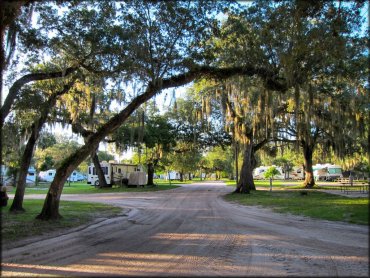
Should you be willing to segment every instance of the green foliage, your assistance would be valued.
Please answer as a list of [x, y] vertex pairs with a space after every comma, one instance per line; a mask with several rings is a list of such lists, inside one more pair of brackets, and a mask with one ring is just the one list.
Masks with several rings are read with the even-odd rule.
[[52, 146], [57, 143], [55, 136], [51, 133], [49, 132], [41, 132], [37, 143], [37, 147], [43, 150], [47, 148]]
[[221, 176], [224, 177], [233, 177], [234, 169], [234, 155], [232, 150], [231, 147], [222, 148], [220, 147], [214, 147], [216, 148], [212, 148], [205, 154], [204, 158], [203, 167], [207, 166], [206, 167], [213, 171], [218, 171], [222, 173]]
[[59, 143], [57, 143], [47, 148], [43, 149], [36, 149], [34, 156], [35, 158], [35, 164], [36, 168], [41, 170], [53, 168], [57, 168], [67, 156], [75, 151], [79, 146], [77, 142], [68, 140], [69, 139], [64, 139]]
[[[200, 152], [195, 149], [190, 149], [189, 151], [185, 145], [181, 147], [187, 150], [183, 152], [180, 151], [176, 152], [169, 153], [166, 158], [169, 162], [169, 166], [167, 168], [172, 170], [176, 170], [182, 174], [188, 173], [192, 173], [198, 170], [198, 165], [201, 160], [202, 156]], [[182, 149], [177, 149], [180, 150]]]
[[280, 172], [275, 168], [277, 167], [272, 166], [271, 167], [270, 166], [264, 174], [264, 177], [267, 178], [275, 178], [273, 177], [280, 174]]
[[99, 161], [107, 161], [107, 162], [111, 160], [114, 160], [114, 156], [105, 151], [98, 151], [97, 155], [98, 154]]

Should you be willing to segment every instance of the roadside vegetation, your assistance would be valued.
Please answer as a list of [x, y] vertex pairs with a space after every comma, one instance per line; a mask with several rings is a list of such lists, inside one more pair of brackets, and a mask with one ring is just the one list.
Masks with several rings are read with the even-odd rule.
[[97, 218], [109, 218], [117, 215], [123, 212], [121, 208], [98, 203], [93, 203], [69, 201], [61, 201], [61, 210], [64, 217], [56, 221], [43, 221], [35, 219], [35, 215], [39, 212], [43, 204], [43, 200], [25, 200], [24, 204], [27, 209], [24, 213], [15, 214], [10, 212], [7, 207], [1, 208], [1, 236], [3, 245], [10, 241], [23, 239], [27, 237], [38, 236], [48, 234], [53, 232], [60, 231], [83, 225]]
[[[325, 189], [340, 190], [340, 186], [315, 186], [319, 190], [302, 191], [303, 185], [296, 181], [297, 185], [289, 186], [283, 185], [287, 182], [279, 181], [274, 181], [272, 191], [260, 190], [252, 191], [249, 195], [241, 194], [229, 194], [225, 196], [225, 200], [248, 206], [260, 206], [270, 208], [277, 212], [305, 216], [318, 219], [337, 221], [342, 221], [356, 224], [369, 225], [369, 200], [367, 196], [356, 198], [351, 198], [344, 196], [331, 194], [319, 191]], [[269, 181], [256, 181], [256, 186], [269, 188]], [[235, 185], [235, 181], [226, 181], [229, 186]]]

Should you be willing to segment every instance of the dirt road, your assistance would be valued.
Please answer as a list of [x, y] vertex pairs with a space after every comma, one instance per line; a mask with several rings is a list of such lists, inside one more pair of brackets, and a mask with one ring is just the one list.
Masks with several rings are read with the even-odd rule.
[[17, 243], [18, 246], [3, 246], [2, 257], [2, 276], [35, 276], [47, 275], [70, 276], [203, 276], [331, 276], [369, 276], [368, 227], [334, 222], [314, 220], [302, 217], [282, 215], [263, 208], [248, 207], [227, 203], [220, 197], [233, 189], [220, 183], [187, 185], [177, 189], [159, 192], [86, 195], [63, 195], [62, 200], [81, 200], [102, 202], [120, 206], [124, 209], [122, 215], [113, 219], [98, 219], [95, 223], [57, 235], [51, 235], [45, 240], [35, 239]]

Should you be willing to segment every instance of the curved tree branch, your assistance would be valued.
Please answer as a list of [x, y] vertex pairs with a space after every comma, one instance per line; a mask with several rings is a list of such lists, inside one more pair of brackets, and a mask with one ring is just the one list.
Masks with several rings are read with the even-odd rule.
[[7, 115], [9, 114], [11, 107], [18, 96], [21, 88], [26, 84], [34, 81], [38, 81], [57, 78], [61, 78], [65, 77], [74, 72], [78, 68], [74, 67], [70, 67], [62, 71], [58, 71], [46, 73], [34, 73], [28, 74], [22, 77], [15, 82], [11, 87], [2, 107], [0, 109], [0, 121], [2, 125]]

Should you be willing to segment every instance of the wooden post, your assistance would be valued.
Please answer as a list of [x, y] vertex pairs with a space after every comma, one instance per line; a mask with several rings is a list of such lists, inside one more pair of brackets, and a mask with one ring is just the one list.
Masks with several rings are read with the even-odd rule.
[[270, 177], [270, 193], [272, 190], [272, 177]]

